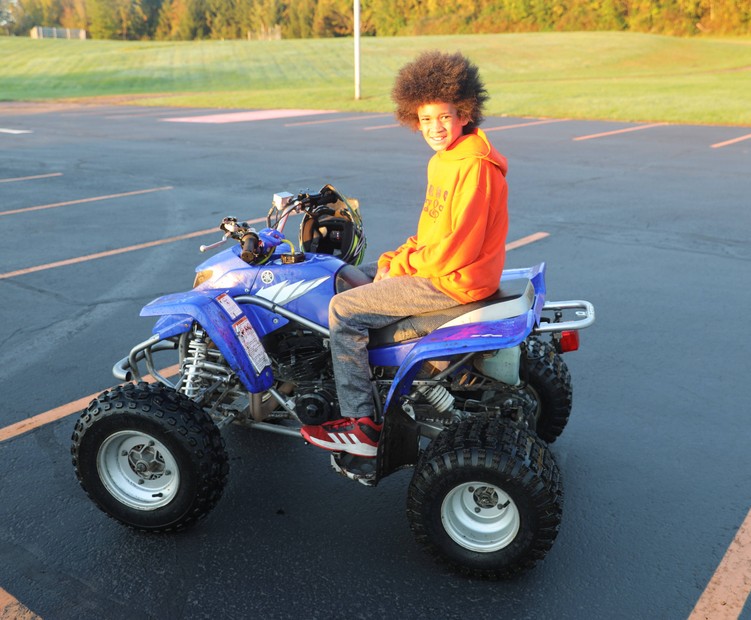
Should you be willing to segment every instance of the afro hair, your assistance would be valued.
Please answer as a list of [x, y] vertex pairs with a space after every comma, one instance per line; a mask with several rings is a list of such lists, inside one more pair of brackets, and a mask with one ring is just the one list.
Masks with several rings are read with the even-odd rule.
[[395, 117], [402, 124], [416, 130], [419, 126], [417, 110], [420, 106], [433, 103], [448, 103], [455, 106], [460, 117], [469, 121], [463, 132], [468, 133], [481, 124], [484, 119], [482, 109], [489, 97], [479, 74], [478, 68], [459, 52], [453, 54], [443, 53], [439, 51], [429, 51], [421, 54], [413, 61], [402, 67], [397, 76], [392, 92], [392, 98], [396, 105]]

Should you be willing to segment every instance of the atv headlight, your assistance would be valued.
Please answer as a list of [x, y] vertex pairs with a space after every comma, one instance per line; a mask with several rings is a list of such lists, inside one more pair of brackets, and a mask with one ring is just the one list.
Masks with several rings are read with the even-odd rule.
[[201, 271], [196, 274], [193, 285], [193, 288], [195, 288], [204, 282], [210, 280], [213, 276], [213, 272], [211, 269], [207, 269]]

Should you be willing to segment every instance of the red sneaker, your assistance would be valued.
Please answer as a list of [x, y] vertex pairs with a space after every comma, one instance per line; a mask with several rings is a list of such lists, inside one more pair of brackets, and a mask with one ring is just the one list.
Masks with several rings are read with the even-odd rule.
[[368, 457], [375, 457], [382, 428], [382, 424], [376, 424], [370, 417], [348, 418], [327, 422], [321, 425], [303, 426], [300, 431], [303, 438], [309, 443], [328, 450], [339, 452], [346, 452], [357, 456]]

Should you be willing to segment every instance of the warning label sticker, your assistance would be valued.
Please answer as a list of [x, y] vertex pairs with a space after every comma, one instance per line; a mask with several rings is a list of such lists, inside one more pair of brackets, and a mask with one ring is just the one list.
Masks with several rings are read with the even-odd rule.
[[271, 361], [265, 351], [261, 342], [252, 326], [247, 318], [243, 316], [241, 319], [233, 323], [233, 328], [238, 338], [253, 366], [258, 373], [271, 364]]
[[216, 301], [219, 303], [232, 319], [235, 319], [242, 314], [242, 312], [238, 304], [227, 293], [223, 293], [216, 298]]

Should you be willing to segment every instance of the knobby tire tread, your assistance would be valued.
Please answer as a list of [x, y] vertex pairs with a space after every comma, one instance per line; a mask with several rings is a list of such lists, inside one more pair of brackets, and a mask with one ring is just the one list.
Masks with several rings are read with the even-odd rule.
[[553, 345], [535, 338], [530, 338], [527, 343], [526, 360], [526, 381], [532, 385], [542, 401], [540, 417], [537, 421], [536, 432], [539, 437], [548, 443], [552, 443], [561, 435], [567, 424], [572, 410], [573, 394], [571, 375], [561, 355], [557, 353]]
[[[435, 559], [468, 576], [486, 579], [510, 579], [531, 568], [546, 556], [553, 544], [558, 532], [562, 515], [563, 492], [559, 469], [546, 444], [528, 430], [514, 425], [497, 416], [476, 416], [448, 427], [426, 449], [415, 471], [409, 487], [407, 501], [407, 514], [416, 542]], [[451, 542], [447, 553], [446, 536], [437, 536], [431, 524], [431, 514], [440, 508], [439, 488], [446, 479], [458, 479], [464, 469], [472, 471], [470, 478], [480, 472], [514, 481], [530, 505], [533, 518], [525, 517], [524, 532], [520, 531], [516, 539], [523, 535], [529, 538], [529, 544], [512, 558], [504, 558], [504, 550], [488, 554], [472, 553]], [[497, 562], [489, 556], [498, 556]], [[460, 551], [458, 559], [454, 553]], [[533, 528], [528, 521], [534, 521]]]
[[[190, 399], [160, 384], [149, 384], [142, 382], [137, 384], [127, 383], [105, 391], [92, 401], [82, 413], [75, 426], [72, 436], [71, 454], [78, 481], [91, 500], [110, 517], [136, 530], [152, 532], [171, 532], [185, 529], [206, 516], [220, 500], [229, 473], [229, 461], [221, 433], [209, 415]], [[139, 419], [154, 421], [167, 431], [179, 435], [178, 441], [188, 450], [191, 463], [196, 469], [195, 483], [196, 487], [190, 509], [173, 522], [167, 524], [146, 526], [131, 522], [127, 518], [111, 513], [107, 495], [103, 499], [99, 494], [109, 493], [81, 470], [88, 469], [81, 459], [81, 451], [87, 436], [95, 426], [103, 421], [122, 414], [127, 414]]]

